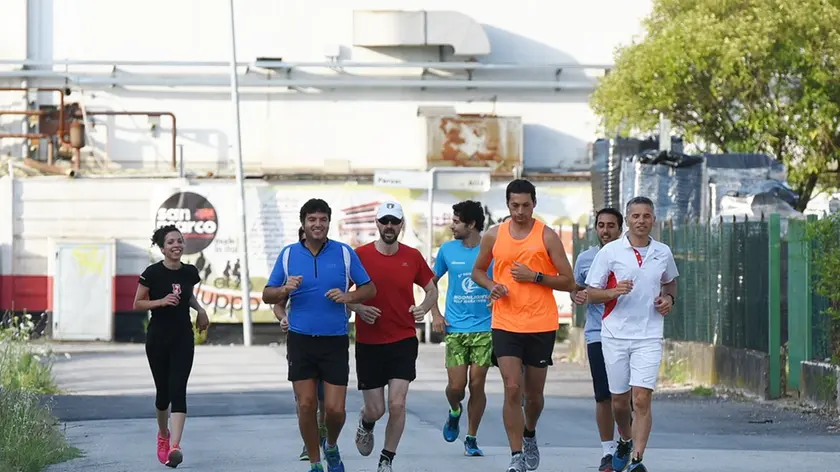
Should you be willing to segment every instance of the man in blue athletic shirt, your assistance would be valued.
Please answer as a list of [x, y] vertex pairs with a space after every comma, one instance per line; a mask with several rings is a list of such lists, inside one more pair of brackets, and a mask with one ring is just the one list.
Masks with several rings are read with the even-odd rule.
[[[322, 471], [317, 417], [317, 379], [323, 380], [327, 433], [325, 455], [329, 472], [345, 472], [337, 444], [337, 440], [346, 420], [345, 402], [349, 375], [349, 344], [347, 314], [347, 304], [363, 303], [376, 295], [376, 290], [354, 250], [344, 243], [327, 239], [332, 212], [329, 205], [321, 199], [310, 199], [300, 209], [300, 221], [305, 233], [303, 240], [284, 247], [280, 253], [263, 292], [263, 301], [268, 304], [285, 304], [287, 299], [291, 301], [288, 311], [289, 332], [287, 338], [288, 379], [292, 382], [298, 404], [300, 432], [309, 455], [310, 471]], [[355, 284], [356, 289], [349, 292], [349, 287]]]
[[[584, 333], [593, 385], [596, 404], [596, 419], [603, 451], [598, 471], [612, 471], [612, 461], [616, 446], [614, 439], [614, 421], [611, 403], [611, 399], [602, 347], [600, 334], [605, 304], [589, 304], [587, 307]], [[580, 253], [575, 263], [574, 272], [577, 288], [571, 295], [573, 303], [580, 305], [586, 304], [587, 297], [585, 281], [594, 258], [602, 246], [619, 238], [622, 234], [623, 218], [620, 212], [612, 208], [603, 208], [596, 213], [596, 231], [601, 245], [592, 247]]]
[[[474, 263], [478, 253], [485, 221], [484, 209], [480, 203], [468, 200], [453, 205], [452, 229], [454, 240], [444, 243], [439, 249], [434, 266], [436, 281], [448, 273], [448, 285], [445, 316], [441, 314], [436, 304], [432, 309], [434, 330], [446, 333], [445, 340], [446, 347], [445, 362], [448, 374], [448, 384], [445, 392], [450, 407], [447, 420], [443, 427], [443, 437], [448, 442], [453, 442], [458, 438], [462, 404], [468, 384], [470, 391], [468, 406], [468, 431], [464, 441], [465, 454], [469, 456], [483, 456], [477, 444], [476, 434], [486, 406], [485, 384], [487, 371], [492, 364], [491, 312], [488, 302], [489, 292], [474, 282], [471, 276]], [[492, 275], [492, 264], [489, 270]]]
[[[319, 379], [317, 386], [318, 410], [318, 420], [319, 434], [322, 448], [325, 447], [327, 433], [326, 430], [323, 385], [323, 381]], [[288, 324], [287, 303], [274, 305], [273, 310], [276, 318], [279, 322], [282, 331], [288, 331]], [[299, 457], [299, 461], [309, 461], [309, 454], [304, 444]], [[298, 240], [302, 242], [305, 238], [303, 226], [298, 229]], [[300, 414], [297, 410], [297, 401], [296, 404], [296, 413]], [[288, 362], [288, 352], [286, 358]]]

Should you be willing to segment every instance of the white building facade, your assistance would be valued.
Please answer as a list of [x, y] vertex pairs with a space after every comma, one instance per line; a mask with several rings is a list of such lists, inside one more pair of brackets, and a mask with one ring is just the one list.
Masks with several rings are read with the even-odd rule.
[[[264, 278], [277, 248], [296, 236], [296, 212], [300, 202], [315, 195], [327, 199], [337, 211], [332, 236], [351, 240], [371, 233], [359, 220], [373, 203], [389, 197], [404, 200], [414, 215], [406, 232], [407, 243], [425, 245], [426, 195], [422, 190], [377, 188], [370, 180], [375, 171], [460, 166], [490, 167], [495, 173], [490, 192], [442, 192], [434, 202], [435, 239], [445, 238], [445, 221], [453, 203], [463, 198], [481, 199], [496, 220], [504, 214], [504, 184], [521, 172], [538, 183], [538, 214], [555, 226], [585, 221], [592, 208], [588, 176], [590, 143], [599, 137], [597, 120], [587, 103], [596, 82], [611, 66], [615, 47], [632, 41], [650, 7], [650, 0], [598, 1], [557, 5], [531, 0], [510, 4], [469, 1], [288, 1], [236, 0], [235, 19], [243, 163], [247, 175], [283, 179], [279, 182], [248, 181], [246, 193], [249, 227], [252, 279]], [[0, 29], [0, 154], [17, 169], [16, 179], [6, 178], [0, 190], [12, 200], [0, 205], [0, 243], [0, 309], [53, 311], [61, 297], [53, 280], [56, 239], [73, 237], [75, 241], [113, 240], [114, 252], [112, 292], [117, 338], [135, 337], [120, 327], [129, 313], [137, 276], [149, 261], [148, 240], [158, 211], [172, 195], [188, 191], [206, 198], [219, 220], [212, 244], [190, 257], [210, 260], [207, 301], [216, 303], [231, 286], [222, 269], [236, 259], [235, 150], [236, 135], [230, 84], [231, 39], [229, 2], [147, 0], [143, 2], [80, 0], [1, 0], [4, 27]], [[73, 166], [72, 122], [85, 123], [76, 178], [40, 177], [22, 169], [33, 165], [48, 173]]]
[[[649, 0], [602, 0], [552, 5], [536, 0], [494, 5], [485, 2], [428, 0], [288, 2], [235, 0], [236, 41], [241, 90], [242, 144], [245, 165], [250, 169], [302, 170], [329, 168], [359, 171], [380, 168], [426, 168], [427, 136], [421, 115], [429, 110], [516, 117], [522, 119], [521, 142], [525, 170], [587, 170], [587, 145], [597, 137], [597, 121], [586, 103], [595, 81], [612, 63], [614, 48], [640, 32], [639, 20], [649, 11]], [[3, 0], [3, 27], [0, 37], [0, 85], [21, 87], [20, 60], [30, 60], [28, 85], [70, 87], [75, 91], [64, 101], [81, 103], [88, 111], [170, 112], [178, 120], [176, 141], [189, 168], [232, 169], [232, 120], [228, 68], [231, 46], [228, 2], [150, 0], [141, 2], [102, 2], [95, 0]], [[132, 116], [92, 116], [93, 129], [88, 129], [90, 145], [82, 151], [107, 157], [121, 168], [157, 168], [171, 160], [171, 120]], [[21, 94], [0, 93], [0, 109], [22, 109]], [[43, 93], [26, 98], [44, 105], [58, 105], [56, 94]], [[466, 63], [475, 61], [471, 84], [452, 81], [468, 79]], [[0, 148], [9, 153], [14, 142], [3, 138]], [[410, 63], [413, 67], [389, 67], [398, 63]]]

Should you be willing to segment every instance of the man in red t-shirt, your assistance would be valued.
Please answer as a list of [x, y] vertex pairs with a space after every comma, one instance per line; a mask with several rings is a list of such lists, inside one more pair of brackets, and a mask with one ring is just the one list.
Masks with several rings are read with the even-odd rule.
[[[384, 386], [388, 386], [388, 417], [384, 446], [380, 456], [378, 470], [389, 472], [405, 423], [405, 402], [410, 382], [416, 378], [416, 362], [419, 344], [416, 333], [416, 323], [423, 320], [438, 299], [438, 290], [433, 280], [434, 274], [418, 250], [398, 242], [398, 237], [403, 228], [404, 216], [401, 204], [391, 201], [380, 204], [375, 220], [381, 237], [374, 242], [355, 249], [359, 258], [377, 288], [377, 295], [362, 305], [349, 305], [356, 314], [356, 333], [355, 354], [358, 388], [363, 392], [364, 404], [360, 416], [356, 439], [357, 448], [363, 456], [370, 455], [374, 446], [373, 430], [376, 421], [383, 417], [385, 412]], [[419, 306], [415, 306], [414, 287], [415, 283], [425, 289], [425, 298]]]

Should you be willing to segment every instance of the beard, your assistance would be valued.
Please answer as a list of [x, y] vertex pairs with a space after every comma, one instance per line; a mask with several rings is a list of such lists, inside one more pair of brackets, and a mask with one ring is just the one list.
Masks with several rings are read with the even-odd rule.
[[387, 244], [392, 244], [397, 241], [398, 233], [397, 231], [390, 229], [380, 230], [380, 236], [381, 240]]

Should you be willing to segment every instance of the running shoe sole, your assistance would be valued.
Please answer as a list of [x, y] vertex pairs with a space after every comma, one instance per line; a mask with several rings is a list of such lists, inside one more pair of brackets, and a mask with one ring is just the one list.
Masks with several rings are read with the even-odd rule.
[[183, 453], [179, 450], [173, 450], [169, 452], [168, 460], [165, 465], [171, 468], [175, 468], [183, 462]]

